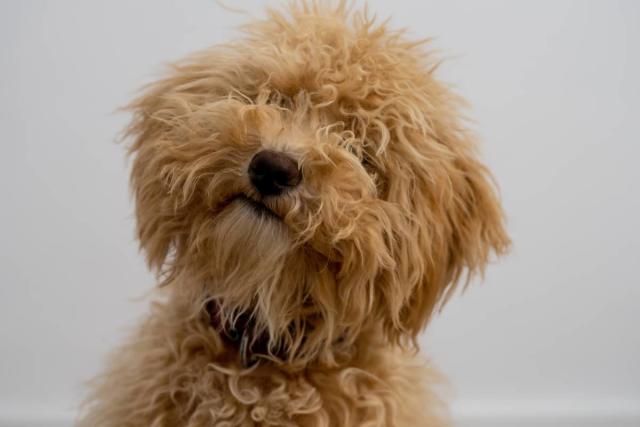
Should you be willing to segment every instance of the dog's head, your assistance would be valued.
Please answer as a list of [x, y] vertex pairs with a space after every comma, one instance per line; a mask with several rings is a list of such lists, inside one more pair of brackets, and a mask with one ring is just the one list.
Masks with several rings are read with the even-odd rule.
[[216, 299], [227, 320], [239, 312], [251, 313], [258, 328], [268, 331], [273, 346], [285, 347], [290, 361], [331, 360], [343, 349], [349, 348], [363, 331], [374, 329], [391, 342], [410, 342], [426, 323], [434, 310], [463, 275], [481, 271], [492, 252], [502, 253], [508, 245], [501, 210], [488, 171], [476, 158], [474, 145], [459, 116], [460, 100], [433, 77], [434, 63], [419, 43], [404, 41], [402, 34], [373, 23], [365, 14], [349, 14], [344, 10], [300, 5], [286, 15], [271, 11], [268, 19], [248, 25], [242, 41], [204, 51], [175, 65], [170, 76], [148, 88], [144, 95], [132, 104], [135, 114], [129, 133], [134, 139], [132, 179], [140, 241], [151, 265], [164, 273], [166, 283], [189, 290], [203, 300]]

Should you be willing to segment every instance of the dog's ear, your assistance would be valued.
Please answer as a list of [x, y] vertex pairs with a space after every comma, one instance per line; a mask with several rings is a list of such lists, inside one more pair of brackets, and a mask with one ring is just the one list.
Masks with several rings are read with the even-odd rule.
[[[403, 133], [395, 135], [396, 141], [389, 144], [389, 172], [387, 178], [387, 200], [410, 213], [404, 220], [401, 232], [395, 237], [396, 245], [396, 280], [403, 282], [406, 301], [396, 319], [397, 338], [408, 335], [414, 339], [424, 327], [435, 310], [445, 301], [460, 281], [467, 281], [476, 273], [482, 273], [492, 254], [504, 254], [510, 243], [504, 227], [504, 216], [492, 176], [477, 156], [474, 138], [464, 127], [459, 116], [455, 98], [443, 89], [443, 96], [431, 95], [430, 109], [422, 121], [413, 113], [411, 125], [396, 126]], [[399, 113], [398, 117], [408, 117]]]
[[206, 55], [194, 56], [183, 62], [173, 65], [167, 77], [147, 87], [141, 95], [127, 107], [134, 115], [125, 135], [132, 141], [129, 150], [133, 162], [131, 172], [131, 188], [135, 203], [137, 235], [150, 267], [164, 276], [164, 283], [172, 278], [180, 261], [178, 257], [189, 244], [189, 233], [207, 218], [200, 218], [205, 210], [193, 206], [201, 202], [198, 191], [204, 180], [200, 178], [210, 173], [211, 162], [206, 162], [212, 154], [211, 134], [224, 130], [232, 136], [233, 128], [221, 129], [230, 119], [220, 108], [215, 110], [206, 106], [216, 101], [226, 99], [232, 88], [222, 67], [215, 67], [215, 51]]
[[180, 232], [179, 216], [177, 210], [177, 205], [171, 196], [171, 186], [172, 160], [169, 152], [171, 144], [171, 119], [176, 113], [175, 108], [167, 98], [175, 88], [167, 81], [147, 88], [145, 92], [127, 107], [133, 114], [133, 119], [125, 134], [134, 141], [128, 149], [133, 161], [130, 175], [131, 189], [135, 204], [136, 229], [141, 248], [145, 254], [150, 268], [157, 271], [161, 270], [174, 247], [176, 237]]

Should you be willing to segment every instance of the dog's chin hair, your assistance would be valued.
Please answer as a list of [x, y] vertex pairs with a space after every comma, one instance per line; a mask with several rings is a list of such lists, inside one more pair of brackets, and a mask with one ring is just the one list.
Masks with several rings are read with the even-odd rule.
[[318, 312], [322, 307], [308, 307], [309, 300], [323, 300], [323, 293], [335, 287], [335, 277], [327, 267], [325, 258], [317, 252], [297, 242], [288, 226], [276, 216], [244, 198], [236, 198], [221, 210], [214, 219], [210, 239], [212, 247], [209, 270], [209, 282], [204, 293], [196, 291], [194, 297], [201, 302], [193, 307], [203, 306], [210, 298], [218, 301], [219, 317], [223, 323], [233, 322], [239, 310], [253, 316], [256, 333], [266, 332], [270, 338], [269, 350], [284, 349], [289, 369], [302, 369], [313, 360], [322, 360], [326, 363], [333, 364], [338, 353], [331, 349], [332, 343], [337, 339], [334, 313]]
[[290, 231], [284, 223], [271, 214], [257, 210], [255, 206], [243, 198], [236, 198], [220, 212], [214, 222], [212, 233], [212, 242], [215, 252], [211, 254], [211, 265], [212, 279], [218, 289], [227, 290], [231, 287], [238, 288], [238, 283], [248, 290], [256, 286], [265, 279], [279, 275], [285, 261], [293, 246], [293, 241]]
[[218, 299], [221, 310], [220, 317], [225, 321], [230, 320], [238, 310], [250, 313], [255, 319], [257, 328], [270, 331], [270, 335], [276, 337], [286, 328], [290, 318], [287, 311], [293, 303], [291, 292], [298, 288], [290, 283], [292, 264], [299, 262], [298, 256], [291, 232], [285, 224], [275, 216], [259, 209], [256, 205], [244, 198], [236, 198], [227, 205], [213, 221], [210, 239], [211, 247], [208, 280], [204, 297], [208, 299]]

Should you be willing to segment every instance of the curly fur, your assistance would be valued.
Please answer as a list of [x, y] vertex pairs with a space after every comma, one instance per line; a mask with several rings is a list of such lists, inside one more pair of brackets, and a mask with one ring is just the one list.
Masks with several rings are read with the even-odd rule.
[[[201, 52], [174, 65], [168, 77], [152, 85], [130, 106], [135, 115], [127, 133], [133, 140], [132, 188], [135, 199], [139, 240], [151, 267], [161, 273], [161, 298], [130, 342], [117, 352], [107, 372], [98, 379], [79, 426], [356, 426], [446, 426], [446, 411], [430, 388], [440, 382], [436, 373], [416, 356], [416, 337], [463, 276], [482, 272], [492, 252], [502, 254], [510, 243], [503, 227], [503, 215], [488, 171], [477, 159], [473, 139], [460, 116], [462, 101], [433, 77], [437, 62], [421, 42], [406, 41], [402, 31], [392, 31], [363, 12], [350, 13], [346, 1], [334, 7], [321, 2], [293, 2], [287, 13], [270, 10], [267, 19], [246, 26], [243, 40]], [[246, 177], [249, 160], [261, 148], [285, 152], [299, 163], [303, 177], [301, 185], [281, 196], [260, 198]], [[269, 336], [269, 351], [256, 366], [245, 368], [209, 321], [205, 307], [210, 300], [217, 300], [223, 324], [233, 324], [238, 313], [251, 313], [256, 331]], [[258, 213], [238, 195], [261, 202], [272, 214]]]

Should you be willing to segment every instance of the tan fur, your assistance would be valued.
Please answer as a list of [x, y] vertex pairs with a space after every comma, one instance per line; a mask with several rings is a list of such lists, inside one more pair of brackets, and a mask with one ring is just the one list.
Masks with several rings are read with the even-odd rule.
[[[139, 239], [150, 264], [162, 276], [162, 296], [135, 335], [115, 355], [109, 369], [97, 381], [79, 426], [107, 427], [176, 426], [447, 426], [446, 412], [432, 389], [439, 381], [436, 373], [416, 356], [416, 337], [462, 277], [482, 271], [492, 252], [504, 253], [509, 242], [503, 227], [503, 216], [488, 171], [477, 159], [472, 138], [460, 117], [461, 101], [432, 76], [437, 61], [424, 51], [424, 43], [406, 41], [402, 32], [389, 31], [385, 24], [377, 24], [364, 12], [350, 13], [345, 2], [333, 7], [322, 3], [294, 2], [287, 14], [270, 10], [268, 19], [247, 25], [244, 40], [206, 50], [174, 65], [169, 77], [151, 86], [131, 107], [135, 115], [127, 134], [133, 138], [132, 188], [135, 197]], [[285, 152], [300, 162], [303, 178], [301, 185], [283, 196], [261, 200], [278, 218], [259, 215], [233, 197], [242, 194], [259, 200], [246, 175], [251, 156], [264, 148]], [[242, 368], [235, 348], [227, 346], [210, 323], [204, 307], [212, 298], [221, 302], [222, 321], [233, 324], [237, 312], [251, 312], [258, 333], [268, 333], [271, 352], [254, 367]]]

